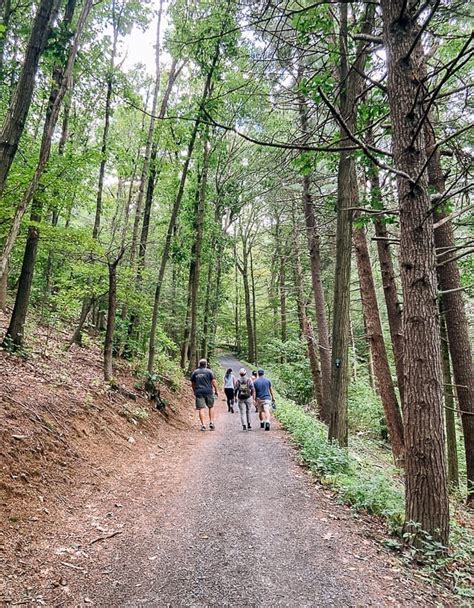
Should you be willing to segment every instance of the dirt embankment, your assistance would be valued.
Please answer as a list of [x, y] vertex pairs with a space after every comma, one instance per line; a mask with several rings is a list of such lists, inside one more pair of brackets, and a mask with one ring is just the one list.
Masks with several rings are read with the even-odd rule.
[[[116, 362], [116, 379], [119, 390], [115, 390], [103, 381], [101, 352], [97, 346], [81, 348], [75, 346], [66, 352], [67, 335], [54, 333], [45, 328], [39, 328], [33, 340], [29, 340], [29, 353], [23, 358], [0, 350], [0, 472], [0, 570], [5, 587], [0, 589], [0, 604], [8, 598], [6, 589], [14, 589], [16, 577], [21, 576], [20, 555], [46, 532], [50, 532], [68, 509], [68, 495], [79, 495], [85, 488], [89, 492], [105, 478], [113, 475], [126, 463], [150, 447], [168, 444], [184, 428], [188, 428], [192, 415], [192, 398], [189, 388], [172, 389], [164, 383], [160, 385], [162, 399], [166, 404], [166, 411], [161, 413], [147, 397], [130, 365], [123, 361]], [[0, 319], [0, 334], [4, 333], [6, 319], [4, 315]]]

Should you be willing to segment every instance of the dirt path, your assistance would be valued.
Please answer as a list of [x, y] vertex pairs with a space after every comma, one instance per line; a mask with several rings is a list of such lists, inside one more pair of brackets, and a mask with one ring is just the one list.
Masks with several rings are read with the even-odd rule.
[[[347, 508], [334, 504], [328, 492], [312, 481], [295, 462], [293, 449], [288, 445], [285, 434], [276, 424], [270, 433], [259, 430], [255, 413], [254, 430], [242, 432], [238, 414], [229, 414], [221, 396], [218, 402], [216, 430], [203, 433], [196, 427], [181, 433], [175, 443], [145, 450], [137, 461], [122, 469], [95, 493], [90, 493], [81, 506], [69, 509], [59, 534], [46, 538], [35, 550], [41, 556], [45, 586], [42, 605], [54, 606], [149, 607], [288, 607], [423, 606], [446, 605], [401, 570], [398, 562], [371, 540]], [[221, 362], [237, 369], [241, 366], [235, 359], [226, 358]]]

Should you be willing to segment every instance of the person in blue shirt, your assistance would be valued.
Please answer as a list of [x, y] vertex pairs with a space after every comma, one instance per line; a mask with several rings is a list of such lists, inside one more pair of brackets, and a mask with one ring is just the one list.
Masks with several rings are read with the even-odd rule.
[[260, 422], [260, 428], [270, 431], [271, 421], [271, 408], [274, 401], [274, 396], [271, 382], [268, 378], [264, 377], [264, 369], [258, 369], [258, 377], [254, 384], [254, 389], [256, 397], [256, 404], [258, 409]]

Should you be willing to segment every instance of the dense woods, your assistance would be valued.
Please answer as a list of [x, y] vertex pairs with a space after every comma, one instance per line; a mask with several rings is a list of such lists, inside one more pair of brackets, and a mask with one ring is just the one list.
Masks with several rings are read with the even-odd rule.
[[250, 363], [270, 366], [293, 399], [306, 406], [327, 425], [329, 439], [344, 447], [355, 433], [365, 433], [389, 446], [405, 480], [405, 538], [416, 545], [424, 533], [447, 548], [449, 541], [449, 502], [452, 489], [471, 504], [474, 498], [474, 388], [470, 328], [473, 282], [471, 97], [473, 39], [467, 3], [456, 0], [383, 0], [379, 2], [262, 2], [226, 0], [172, 1], [2, 0], [0, 35], [0, 304], [10, 317], [1, 348], [25, 357], [37, 323], [66, 332], [65, 349], [98, 339], [103, 345], [104, 379], [114, 383], [114, 361], [120, 358], [136, 361], [142, 377], [156, 378], [165, 359], [174, 359], [187, 374], [202, 356], [213, 358], [219, 346], [233, 349]]

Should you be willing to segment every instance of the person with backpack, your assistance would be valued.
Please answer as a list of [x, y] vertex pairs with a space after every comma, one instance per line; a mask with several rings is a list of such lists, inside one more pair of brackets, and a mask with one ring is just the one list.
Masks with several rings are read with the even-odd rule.
[[216, 380], [213, 371], [208, 368], [206, 359], [199, 360], [199, 367], [191, 374], [191, 381], [192, 387], [195, 397], [195, 406], [198, 413], [201, 424], [201, 431], [206, 431], [204, 411], [207, 408], [209, 416], [209, 430], [215, 430], [214, 417], [214, 401], [218, 396], [218, 390]]
[[235, 389], [236, 383], [237, 381], [235, 377], [232, 372], [232, 368], [228, 368], [225, 374], [224, 379], [224, 390], [226, 397], [228, 409], [228, 412], [234, 413]]
[[236, 394], [238, 399], [238, 403], [243, 431], [252, 429], [250, 422], [251, 422], [250, 414], [254, 396], [254, 388], [251, 379], [247, 377], [246, 369], [242, 368], [239, 373], [239, 378], [236, 384]]
[[258, 378], [254, 384], [254, 390], [256, 397], [256, 402], [259, 413], [260, 423], [260, 428], [270, 431], [271, 421], [270, 409], [275, 407], [275, 401], [271, 381], [267, 378], [264, 377], [264, 369], [258, 369]]

